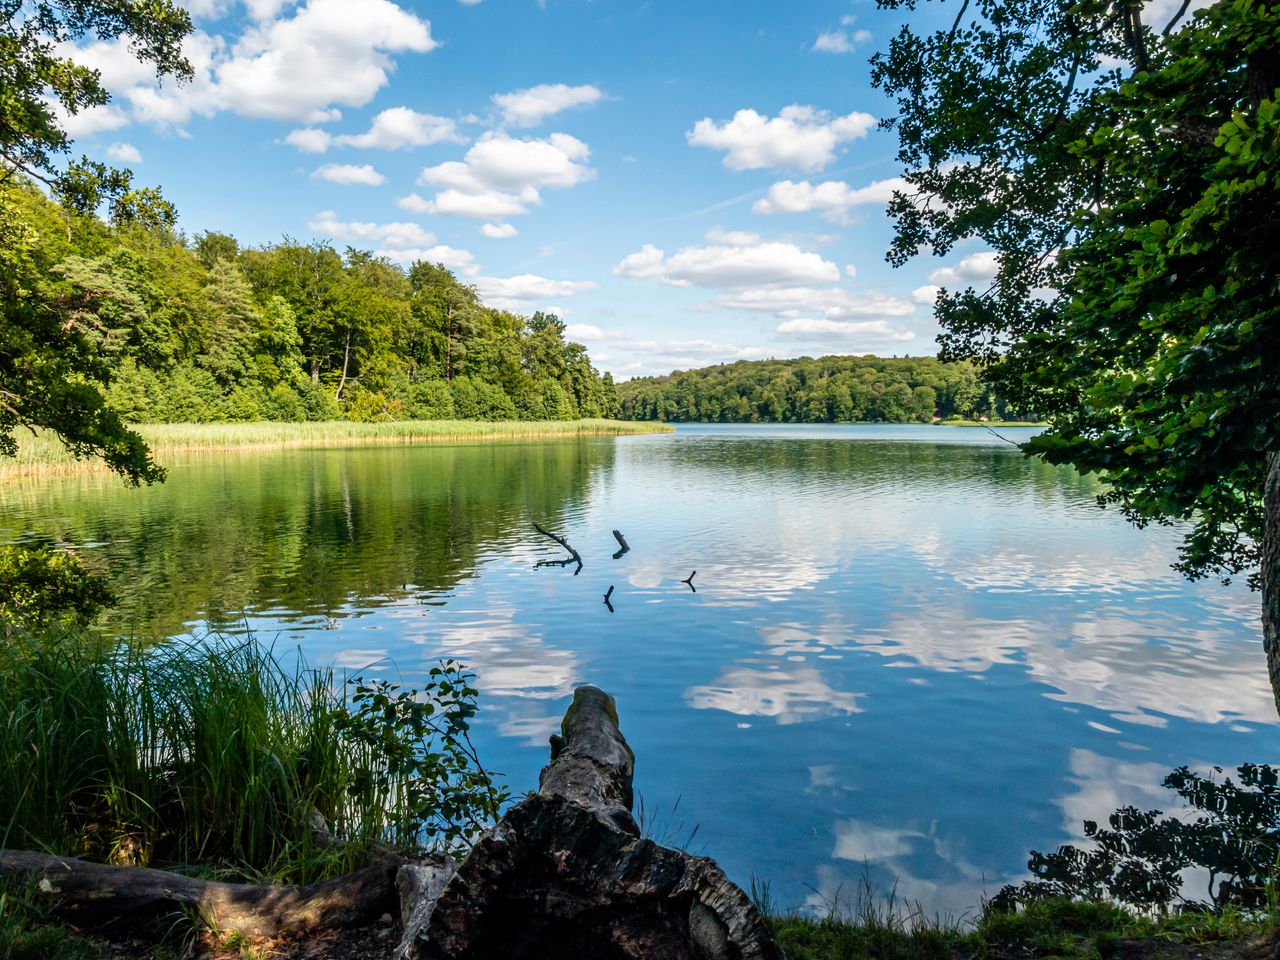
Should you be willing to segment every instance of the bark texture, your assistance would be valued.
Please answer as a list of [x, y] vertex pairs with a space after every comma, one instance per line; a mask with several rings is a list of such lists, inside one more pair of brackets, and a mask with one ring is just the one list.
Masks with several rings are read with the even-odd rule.
[[605, 960], [772, 960], [780, 957], [765, 923], [747, 897], [712, 860], [667, 848], [641, 837], [631, 813], [634, 758], [619, 729], [614, 699], [595, 687], [580, 687], [564, 720], [561, 734], [552, 738], [552, 761], [542, 773], [539, 794], [517, 805], [478, 842], [436, 898], [425, 925], [402, 944], [401, 956], [408, 960], [536, 960], [579, 956]]
[[309, 928], [343, 928], [367, 923], [396, 909], [395, 884], [397, 865], [390, 863], [372, 867], [318, 885], [296, 886], [236, 884], [207, 881], [149, 868], [106, 865], [34, 852], [0, 850], [0, 878], [23, 889], [30, 885], [35, 895], [51, 904], [57, 913], [73, 922], [92, 928], [119, 924], [154, 934], [156, 919], [182, 911], [195, 911], [210, 928], [251, 936], [270, 936], [303, 931]]
[[1268, 467], [1264, 495], [1264, 530], [1260, 568], [1264, 645], [1269, 676], [1278, 713], [1280, 713], [1280, 451], [1273, 451], [1268, 458]]

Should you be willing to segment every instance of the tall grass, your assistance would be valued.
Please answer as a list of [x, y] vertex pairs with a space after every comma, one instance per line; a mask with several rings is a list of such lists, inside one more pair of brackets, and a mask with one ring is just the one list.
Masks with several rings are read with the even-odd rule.
[[[213, 452], [266, 448], [346, 446], [370, 444], [414, 444], [533, 439], [575, 436], [640, 434], [672, 431], [670, 425], [597, 419], [563, 421], [405, 421], [374, 423], [339, 421], [309, 422], [279, 422], [147, 424], [134, 427], [161, 461], [167, 454]], [[17, 457], [0, 459], [0, 475], [69, 472], [106, 469], [99, 460], [75, 460], [51, 431], [41, 430], [33, 434], [19, 430]]]
[[341, 738], [338, 720], [346, 693], [330, 671], [287, 667], [254, 641], [188, 641], [144, 649], [134, 646], [96, 647], [78, 631], [58, 638], [11, 636], [0, 671], [0, 846], [43, 849], [112, 862], [200, 864], [237, 875], [307, 883], [354, 868], [374, 841], [413, 839], [397, 835], [396, 794], [403, 786], [390, 781], [382, 790], [350, 789], [360, 773], [377, 767], [376, 748]]

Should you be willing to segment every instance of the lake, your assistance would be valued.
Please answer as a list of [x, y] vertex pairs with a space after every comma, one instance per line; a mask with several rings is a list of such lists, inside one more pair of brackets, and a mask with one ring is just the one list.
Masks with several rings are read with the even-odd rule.
[[[1277, 731], [1261, 646], [1256, 598], [1241, 585], [1185, 582], [1174, 570], [1178, 531], [1133, 528], [1113, 509], [1099, 510], [1095, 481], [1027, 459], [988, 430], [923, 426], [681, 426], [676, 434], [520, 443], [272, 451], [179, 459], [162, 487], [132, 491], [99, 474], [0, 485], [0, 539], [56, 539], [108, 569], [122, 603], [111, 619], [117, 632], [162, 637], [213, 628], [254, 634], [311, 661], [415, 681], [441, 656], [466, 661], [482, 694], [476, 744], [517, 795], [532, 788], [574, 684], [591, 681], [617, 696], [623, 730], [637, 753], [636, 786], [652, 836], [715, 857], [736, 881], [767, 880], [779, 906], [815, 906], [852, 896], [863, 881], [954, 917], [1025, 873], [1026, 852], [1080, 839], [1082, 819], [1102, 819], [1122, 802], [1167, 809], [1174, 796], [1158, 784], [1172, 767], [1269, 760]], [[585, 559], [583, 568], [536, 565], [565, 555], [533, 522], [567, 538]], [[632, 549], [615, 560], [617, 527]], [[1032, 431], [1001, 430], [1016, 441]]]

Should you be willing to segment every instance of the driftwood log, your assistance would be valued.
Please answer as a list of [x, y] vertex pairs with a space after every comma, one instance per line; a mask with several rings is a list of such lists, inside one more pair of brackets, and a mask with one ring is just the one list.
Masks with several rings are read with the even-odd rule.
[[514, 806], [473, 848], [451, 877], [419, 876], [426, 910], [405, 904], [406, 926], [398, 955], [405, 960], [546, 960], [585, 956], [598, 960], [775, 960], [779, 955], [765, 923], [748, 898], [712, 860], [666, 848], [642, 837], [631, 813], [634, 757], [619, 729], [614, 698], [592, 686], [578, 687], [559, 734], [552, 737], [552, 760], [542, 772], [539, 793]]
[[89, 928], [121, 926], [155, 934], [157, 920], [176, 913], [195, 913], [210, 928], [250, 936], [272, 936], [315, 928], [344, 928], [369, 923], [385, 913], [394, 913], [397, 864], [389, 862], [312, 886], [255, 885], [212, 882], [151, 868], [107, 865], [27, 851], [0, 850], [0, 878], [32, 893], [67, 920]]

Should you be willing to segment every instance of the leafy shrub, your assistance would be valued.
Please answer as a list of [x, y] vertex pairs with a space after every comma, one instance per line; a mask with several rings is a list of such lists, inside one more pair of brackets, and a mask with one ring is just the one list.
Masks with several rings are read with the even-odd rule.
[[1062, 897], [1096, 900], [1108, 899], [1144, 910], [1165, 913], [1174, 905], [1184, 906], [1196, 904], [1185, 896], [1183, 871], [1189, 868], [1208, 870], [1208, 900], [1215, 910], [1230, 906], [1257, 908], [1267, 905], [1280, 852], [1280, 775], [1269, 765], [1245, 764], [1238, 768], [1239, 783], [1202, 776], [1182, 766], [1165, 777], [1164, 786], [1173, 790], [1202, 815], [1194, 818], [1163, 817], [1161, 811], [1140, 811], [1131, 805], [1117, 810], [1108, 818], [1108, 828], [1085, 820], [1085, 834], [1095, 845], [1085, 850], [1067, 844], [1051, 855], [1032, 851], [1028, 867], [1037, 879], [1003, 888], [991, 902], [997, 909], [1012, 909], [1040, 899]]

